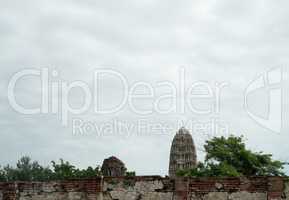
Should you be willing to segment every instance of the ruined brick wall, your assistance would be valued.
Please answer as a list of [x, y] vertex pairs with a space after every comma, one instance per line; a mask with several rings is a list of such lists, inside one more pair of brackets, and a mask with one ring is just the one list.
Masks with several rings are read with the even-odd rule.
[[157, 176], [149, 176], [147, 177], [112, 177], [98, 178], [86, 180], [75, 180], [51, 182], [39, 183], [41, 182], [34, 182], [0, 183], [0, 200], [222, 200], [274, 200], [289, 199], [289, 182], [287, 178], [277, 177], [261, 177], [239, 178], [188, 178], [176, 179], [164, 178]]
[[1, 183], [0, 188], [0, 200], [94, 200], [99, 199], [101, 192], [101, 178], [96, 178], [89, 180], [76, 180], [53, 182], [47, 182], [43, 183], [39, 182], [28, 182], [6, 183]]

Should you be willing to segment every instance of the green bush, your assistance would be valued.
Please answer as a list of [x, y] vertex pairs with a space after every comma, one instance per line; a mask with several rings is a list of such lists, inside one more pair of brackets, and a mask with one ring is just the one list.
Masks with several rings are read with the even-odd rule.
[[226, 176], [232, 177], [245, 176], [283, 176], [286, 174], [282, 171], [286, 163], [272, 159], [272, 154], [265, 154], [262, 152], [253, 152], [247, 149], [242, 137], [229, 136], [228, 138], [222, 137], [215, 137], [211, 140], [206, 141], [204, 146], [206, 153], [206, 155], [204, 163], [199, 163], [197, 167], [193, 169], [181, 170], [177, 172], [177, 176], [205, 177]]

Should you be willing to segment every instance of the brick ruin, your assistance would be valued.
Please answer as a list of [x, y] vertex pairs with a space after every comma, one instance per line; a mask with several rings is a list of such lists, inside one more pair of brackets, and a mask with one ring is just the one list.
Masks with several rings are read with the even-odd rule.
[[173, 179], [168, 177], [164, 178], [156, 176], [151, 176], [143, 177], [138, 176], [134, 177], [98, 177], [93, 179], [83, 180], [72, 180], [48, 182], [24, 182], [0, 183], [0, 200], [284, 200], [289, 199], [289, 182], [287, 178], [277, 177], [221, 178], [183, 178]]
[[120, 160], [114, 156], [112, 156], [104, 160], [102, 166], [101, 171], [104, 177], [105, 176], [125, 176], [127, 170], [124, 163]]

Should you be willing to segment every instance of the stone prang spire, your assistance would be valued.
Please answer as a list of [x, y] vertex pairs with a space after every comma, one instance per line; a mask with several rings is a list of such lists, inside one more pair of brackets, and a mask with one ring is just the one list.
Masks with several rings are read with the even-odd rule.
[[195, 168], [197, 164], [197, 159], [196, 150], [193, 139], [189, 131], [183, 127], [176, 133], [172, 142], [170, 154], [169, 171], [169, 176], [171, 177], [175, 177], [178, 170]]

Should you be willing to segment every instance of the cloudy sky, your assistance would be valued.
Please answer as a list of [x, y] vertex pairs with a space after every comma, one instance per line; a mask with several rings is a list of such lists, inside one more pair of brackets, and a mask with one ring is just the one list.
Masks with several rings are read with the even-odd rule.
[[[262, 88], [254, 93], [246, 94], [245, 89], [259, 76], [289, 62], [289, 31], [288, 26], [289, 14], [287, 1], [238, 0], [234, 1], [225, 0], [213, 1], [186, 0], [175, 2], [155, 0], [127, 1], [67, 0], [28, 0], [24, 1], [8, 0], [0, 0], [0, 122], [1, 134], [0, 147], [1, 153], [0, 164], [14, 163], [20, 156], [28, 155], [46, 166], [52, 160], [63, 158], [80, 167], [101, 164], [103, 159], [111, 155], [115, 155], [125, 162], [128, 168], [142, 175], [153, 174], [167, 175], [170, 144], [174, 134], [181, 125], [180, 121], [193, 123], [193, 127], [188, 127], [192, 133], [198, 150], [199, 160], [203, 158], [202, 145], [206, 139], [215, 135], [233, 134], [246, 136], [248, 146], [255, 151], [262, 151], [273, 154], [276, 159], [289, 161], [288, 149], [289, 130], [286, 121], [286, 94], [279, 102], [277, 93], [273, 93], [276, 101], [270, 104], [270, 90]], [[99, 98], [100, 109], [108, 109], [116, 105], [127, 95], [125, 91], [131, 89], [137, 83], [142, 83], [142, 87], [136, 87], [136, 94], [147, 94], [151, 92], [147, 86], [152, 86], [154, 93], [151, 97], [136, 99], [133, 107], [126, 100], [123, 107], [114, 113], [102, 114], [94, 110], [96, 106], [93, 100], [82, 114], [68, 114], [67, 125], [63, 124], [62, 111], [29, 115], [17, 112], [9, 101], [7, 88], [14, 74], [27, 69], [38, 71], [48, 68], [49, 74], [49, 87], [54, 83], [69, 85], [77, 80], [86, 83], [93, 98]], [[213, 94], [217, 95], [216, 84], [225, 83], [217, 102], [212, 99], [196, 99], [192, 102], [197, 109], [208, 110], [218, 105], [218, 109], [206, 114], [194, 112], [185, 105], [185, 113], [178, 109], [165, 113], [158, 112], [151, 108], [161, 95], [172, 94], [170, 87], [163, 87], [157, 84], [161, 82], [177, 86], [182, 80], [186, 91], [193, 83], [204, 83], [212, 89]], [[41, 76], [25, 76], [20, 79], [13, 90], [17, 103], [26, 108], [36, 108], [41, 106]], [[80, 108], [88, 98], [80, 88], [74, 88], [67, 96], [69, 105], [74, 108]], [[108, 73], [99, 78], [99, 88], [96, 93], [93, 89], [95, 82], [94, 72], [104, 68], [119, 73], [118, 77]], [[48, 101], [50, 106], [56, 99], [63, 107], [63, 93], [57, 97], [50, 92]], [[87, 127], [83, 133], [74, 132], [73, 124], [75, 120]], [[158, 103], [165, 111], [174, 107], [168, 99]], [[273, 108], [267, 105], [282, 107], [282, 112], [269, 119]], [[244, 97], [248, 97], [250, 111], [256, 118], [252, 119], [244, 107]], [[119, 129], [112, 125], [120, 122], [131, 129]], [[179, 94], [181, 88], [177, 88], [177, 101], [187, 96]], [[133, 108], [144, 111], [152, 111], [145, 114], [136, 113]], [[204, 92], [204, 88], [196, 88], [198, 94]], [[275, 129], [275, 123], [280, 124], [279, 131]], [[183, 70], [186, 80], [180, 79]], [[256, 121], [261, 117], [265, 119], [261, 123]], [[120, 81], [120, 77], [125, 78], [126, 84]], [[168, 128], [158, 129], [160, 124]]]

